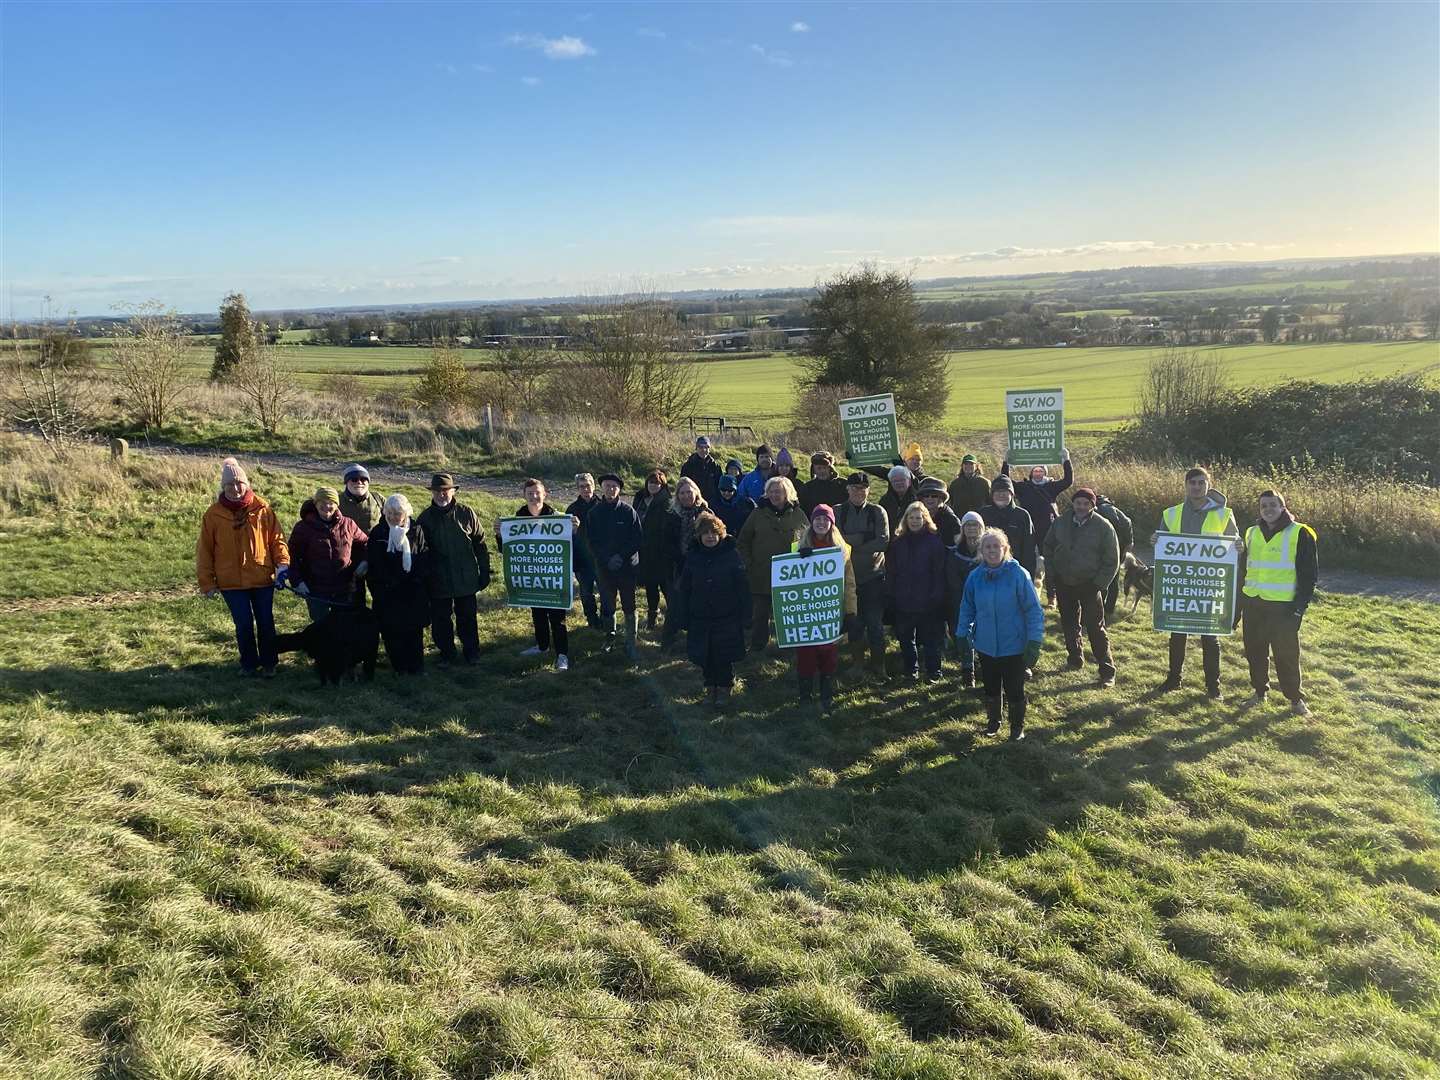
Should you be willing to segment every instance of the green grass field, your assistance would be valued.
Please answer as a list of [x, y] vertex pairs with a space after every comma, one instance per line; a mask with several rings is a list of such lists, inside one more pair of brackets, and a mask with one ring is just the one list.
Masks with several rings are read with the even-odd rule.
[[[1315, 715], [1306, 721], [1274, 708], [1244, 714], [1238, 641], [1224, 643], [1227, 704], [1210, 705], [1194, 687], [1158, 701], [1144, 695], [1163, 675], [1164, 640], [1136, 619], [1116, 628], [1119, 686], [1103, 693], [1064, 673], [1052, 618], [1025, 744], [980, 738], [980, 705], [950, 683], [920, 691], [869, 682], [846, 690], [830, 720], [797, 709], [783, 660], [747, 666], [736, 712], [717, 723], [697, 704], [699, 674], [646, 641], [641, 671], [620, 670], [577, 630], [566, 677], [519, 658], [530, 620], [484, 596], [480, 667], [322, 692], [292, 657], [272, 684], [239, 681], [224, 608], [183, 594], [209, 476], [192, 465], [141, 461], [117, 484], [83, 469], [55, 491], [5, 488], [0, 609], [0, 1076], [31, 1079], [466, 1080], [483, 1077], [770, 1078], [1390, 1078], [1434, 1076], [1440, 1056], [1440, 686], [1431, 655], [1440, 620], [1435, 606], [1321, 596], [1307, 620], [1305, 661]], [[256, 485], [290, 513], [310, 483], [253, 468]], [[88, 603], [84, 597], [125, 589], [161, 591]], [[304, 621], [285, 597], [281, 628]]]

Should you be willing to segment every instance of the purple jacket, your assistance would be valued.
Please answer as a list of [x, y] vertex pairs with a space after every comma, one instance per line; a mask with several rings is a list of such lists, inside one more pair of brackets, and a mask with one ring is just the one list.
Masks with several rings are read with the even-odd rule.
[[945, 603], [946, 565], [947, 552], [938, 534], [927, 532], [907, 533], [892, 540], [886, 555], [886, 584], [887, 592], [897, 613], [918, 614], [943, 610]]
[[[1034, 531], [1034, 540], [1037, 548], [1042, 544], [1050, 526], [1059, 515], [1054, 500], [1060, 493], [1068, 489], [1073, 483], [1073, 470], [1071, 461], [1064, 461], [1063, 466], [1063, 478], [1059, 480], [1049, 480], [1037, 485], [1028, 479], [1028, 469], [1026, 469], [1027, 478], [1015, 483], [1015, 501], [1030, 514]], [[1009, 477], [1010, 463], [1004, 462], [1000, 473]]]

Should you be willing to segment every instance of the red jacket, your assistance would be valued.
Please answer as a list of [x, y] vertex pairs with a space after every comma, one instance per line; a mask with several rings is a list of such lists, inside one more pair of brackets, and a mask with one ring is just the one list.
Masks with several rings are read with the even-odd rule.
[[339, 514], [329, 521], [321, 520], [308, 500], [302, 508], [302, 519], [292, 530], [289, 542], [291, 560], [290, 579], [292, 585], [306, 584], [313, 595], [348, 602], [354, 588], [354, 568], [360, 562], [365, 561], [368, 542], [367, 534], [352, 520]]

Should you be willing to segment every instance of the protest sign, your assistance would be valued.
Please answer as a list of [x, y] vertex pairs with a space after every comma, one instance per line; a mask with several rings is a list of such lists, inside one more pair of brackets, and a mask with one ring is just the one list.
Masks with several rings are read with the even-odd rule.
[[771, 560], [772, 608], [778, 646], [782, 648], [829, 644], [840, 640], [844, 617], [844, 555], [839, 549], [823, 549], [809, 556], [792, 553], [773, 556]]
[[1061, 462], [1064, 445], [1063, 389], [1007, 391], [1005, 398], [1009, 443], [1008, 461], [1013, 465], [1030, 466]]
[[851, 466], [890, 465], [899, 457], [899, 439], [896, 413], [893, 395], [885, 394], [843, 400], [838, 403], [846, 458]]
[[1155, 630], [1190, 634], [1229, 636], [1233, 630], [1238, 588], [1239, 538], [1223, 536], [1162, 533], [1158, 534], [1154, 559], [1154, 584], [1152, 598], [1152, 621]]
[[573, 605], [573, 524], [569, 515], [549, 515], [538, 517], [513, 517], [500, 519], [499, 526], [508, 606], [568, 609]]

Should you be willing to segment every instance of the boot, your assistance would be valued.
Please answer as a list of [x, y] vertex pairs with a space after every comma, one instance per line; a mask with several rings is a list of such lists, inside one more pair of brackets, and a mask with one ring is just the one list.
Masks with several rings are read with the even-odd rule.
[[640, 659], [636, 642], [637, 634], [637, 615], [632, 612], [625, 615], [625, 653], [627, 660], [633, 663]]
[[608, 652], [612, 651], [616, 643], [616, 618], [614, 612], [607, 618], [602, 616], [598, 618], [597, 627], [604, 635], [604, 651]]
[[877, 647], [872, 646], [870, 649], [870, 657], [868, 668], [870, 672], [883, 678], [886, 673], [885, 650], [883, 646]]
[[1001, 723], [1001, 712], [1002, 704], [999, 697], [987, 698], [988, 723], [984, 733], [989, 736], [998, 735]]
[[799, 687], [799, 701], [803, 704], [807, 704], [812, 700], [813, 696], [814, 678], [810, 676], [798, 675]]
[[819, 692], [820, 706], [822, 715], [829, 715], [833, 706], [833, 702], [835, 679], [834, 675], [828, 674], [822, 674], [819, 679]]
[[1013, 742], [1022, 741], [1025, 737], [1024, 727], [1025, 707], [1025, 702], [1023, 701], [1009, 703], [1009, 740]]

